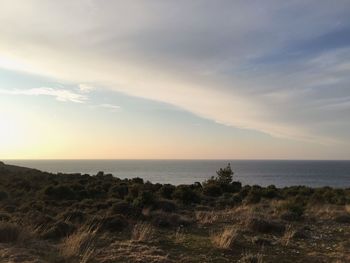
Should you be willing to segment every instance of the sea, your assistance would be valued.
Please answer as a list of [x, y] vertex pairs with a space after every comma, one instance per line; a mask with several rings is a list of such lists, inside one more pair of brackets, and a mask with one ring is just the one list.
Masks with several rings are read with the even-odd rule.
[[234, 180], [240, 181], [244, 184], [265, 186], [272, 185], [279, 187], [298, 185], [304, 185], [314, 187], [321, 187], [325, 186], [345, 188], [350, 187], [350, 161], [286, 160], [4, 160], [5, 163], [10, 164], [38, 169], [44, 171], [56, 173], [76, 173], [89, 174], [93, 175], [101, 171], [112, 174], [116, 177], [123, 178], [130, 178], [139, 177], [154, 183], [168, 183], [177, 185], [182, 184], [191, 184], [195, 182], [202, 182], [215, 175], [217, 170], [226, 166], [229, 162], [234, 172]]

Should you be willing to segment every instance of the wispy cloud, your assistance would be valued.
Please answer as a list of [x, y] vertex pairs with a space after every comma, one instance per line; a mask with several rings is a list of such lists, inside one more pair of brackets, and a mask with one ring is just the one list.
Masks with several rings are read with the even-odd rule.
[[[349, 141], [350, 127], [350, 110], [345, 99], [337, 108], [338, 98], [350, 98], [350, 39], [348, 35], [350, 26], [349, 14], [350, 4], [348, 0], [339, 0], [336, 5], [330, 1], [260, 1], [221, 1], [219, 5], [211, 1], [150, 1], [138, 2], [104, 1], [92, 6], [85, 1], [43, 1], [30, 0], [21, 3], [21, 11], [17, 8], [14, 0], [5, 0], [0, 12], [0, 54], [17, 63], [3, 63], [7, 66], [78, 83], [96, 83], [127, 94], [164, 102], [175, 105], [202, 117], [233, 126], [255, 130], [275, 136], [322, 142], [327, 141]], [[44, 91], [60, 99], [83, 102], [87, 98], [79, 93], [76, 97], [57, 95], [57, 91]], [[91, 91], [89, 87], [81, 84], [81, 93]], [[332, 112], [327, 106], [328, 98], [332, 100]]]
[[46, 87], [39, 87], [41, 88], [25, 89], [16, 89], [12, 90], [0, 89], [0, 93], [2, 94], [15, 95], [19, 95], [40, 96], [51, 96], [55, 98], [59, 101], [67, 102], [82, 103], [86, 102], [88, 98], [84, 95], [72, 92], [72, 91], [65, 89], [58, 89]]
[[95, 87], [91, 86], [92, 85], [83, 84], [79, 84], [79, 88], [80, 92], [85, 93], [89, 93], [94, 90], [95, 90]]
[[113, 111], [117, 111], [120, 110], [121, 107], [117, 105], [109, 104], [99, 104], [101, 105], [97, 105], [97, 107], [109, 109]]

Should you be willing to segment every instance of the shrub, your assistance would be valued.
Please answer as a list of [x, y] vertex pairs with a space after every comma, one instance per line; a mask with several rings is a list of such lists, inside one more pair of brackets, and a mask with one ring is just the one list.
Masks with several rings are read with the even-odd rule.
[[61, 221], [59, 221], [45, 231], [42, 236], [46, 239], [59, 239], [65, 237], [74, 232], [75, 228], [76, 227], [72, 224], [67, 222]]
[[0, 191], [0, 201], [2, 201], [8, 198], [8, 196], [7, 192], [3, 191]]
[[248, 195], [246, 196], [245, 200], [247, 204], [255, 204], [260, 202], [261, 198], [261, 196], [259, 192], [254, 191], [250, 191]]
[[57, 200], [72, 200], [76, 199], [76, 196], [73, 190], [67, 186], [61, 185], [57, 185], [59, 186], [51, 186], [47, 187], [44, 191], [44, 194], [50, 198]]
[[130, 199], [134, 199], [138, 197], [140, 192], [141, 192], [141, 185], [137, 184], [129, 186], [129, 190], [128, 197]]
[[138, 198], [134, 200], [134, 205], [137, 207], [142, 207], [152, 205], [155, 201], [156, 198], [152, 192], [148, 191], [143, 191]]
[[159, 200], [155, 202], [152, 209], [159, 210], [166, 212], [174, 212], [176, 209], [176, 204], [174, 202], [165, 200]]
[[257, 218], [251, 218], [247, 223], [247, 227], [251, 230], [255, 232], [264, 233], [273, 233], [282, 234], [285, 230], [285, 225], [282, 224], [278, 222], [272, 221], [268, 221], [263, 219]]
[[127, 195], [128, 195], [128, 186], [124, 183], [120, 183], [122, 184], [119, 184], [115, 186], [110, 189], [110, 194], [111, 192], [112, 197], [114, 197], [122, 199]]
[[4, 222], [0, 222], [0, 243], [10, 243], [15, 242], [19, 239], [21, 232], [20, 227], [17, 225], [10, 223]]
[[112, 215], [114, 216], [109, 216], [103, 219], [102, 226], [101, 224], [101, 229], [106, 230], [112, 232], [117, 232], [122, 230], [126, 227], [128, 226], [128, 222], [124, 216], [120, 215]]
[[241, 182], [235, 181], [236, 182], [232, 182], [230, 186], [230, 190], [232, 193], [236, 193], [240, 191], [242, 189], [242, 185]]
[[222, 190], [220, 186], [217, 182], [213, 181], [208, 181], [208, 182], [204, 184], [203, 190], [203, 194], [207, 195], [208, 196], [217, 197], [221, 195], [222, 194]]
[[11, 218], [9, 214], [8, 213], [4, 213], [0, 212], [0, 221], [10, 221]]
[[131, 205], [127, 202], [123, 200], [119, 200], [112, 204], [110, 211], [114, 214], [120, 214], [131, 215], [133, 213], [133, 209]]
[[62, 217], [64, 221], [68, 221], [74, 223], [81, 223], [85, 220], [86, 216], [84, 212], [77, 210], [73, 211], [69, 211], [63, 214]]
[[230, 163], [225, 168], [221, 168], [217, 171], [217, 175], [216, 179], [219, 183], [224, 184], [230, 184], [232, 182], [233, 178], [233, 174], [234, 174], [231, 168]]
[[137, 178], [132, 178], [131, 181], [132, 184], [144, 184], [144, 180], [142, 178], [136, 177]]
[[243, 199], [248, 195], [251, 189], [252, 188], [248, 185], [244, 185], [246, 186], [242, 187], [239, 193], [239, 196]]
[[254, 185], [250, 190], [247, 196], [246, 197], [246, 202], [249, 204], [255, 204], [260, 202], [262, 195], [262, 188], [259, 186]]
[[157, 212], [153, 212], [151, 215], [151, 220], [152, 224], [158, 227], [168, 228], [169, 227], [177, 227], [182, 225], [182, 226], [191, 224], [193, 222], [192, 221], [188, 219], [177, 214], [171, 213], [166, 213], [158, 211]]
[[164, 198], [171, 199], [174, 192], [176, 188], [176, 187], [170, 184], [164, 184], [159, 190], [160, 195]]
[[181, 186], [177, 186], [176, 189], [173, 194], [173, 197], [184, 204], [200, 203], [200, 198], [198, 194], [194, 191], [187, 185], [179, 185]]
[[303, 204], [300, 200], [299, 203], [297, 199], [292, 199], [294, 200], [289, 200], [282, 204], [279, 209], [283, 211], [284, 212], [281, 216], [281, 218], [285, 220], [292, 221], [300, 220], [302, 217], [304, 213], [305, 209], [305, 204]]
[[269, 185], [268, 187], [264, 188], [263, 188], [261, 193], [263, 197], [271, 199], [275, 198], [279, 196], [278, 191], [278, 190], [275, 185]]

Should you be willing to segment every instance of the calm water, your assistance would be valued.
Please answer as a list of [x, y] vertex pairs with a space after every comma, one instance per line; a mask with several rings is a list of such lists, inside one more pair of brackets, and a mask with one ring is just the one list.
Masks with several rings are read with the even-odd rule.
[[350, 187], [350, 161], [290, 161], [274, 160], [270, 161], [254, 160], [10, 160], [5, 163], [35, 168], [48, 172], [81, 173], [95, 174], [99, 171], [110, 173], [120, 178], [127, 178], [140, 177], [153, 182], [179, 184], [189, 184], [197, 181], [201, 182], [214, 175], [216, 170], [227, 165], [229, 161], [235, 173], [236, 179], [245, 184], [257, 184], [265, 186], [272, 184], [280, 187], [294, 185], [322, 186], [345, 187]]

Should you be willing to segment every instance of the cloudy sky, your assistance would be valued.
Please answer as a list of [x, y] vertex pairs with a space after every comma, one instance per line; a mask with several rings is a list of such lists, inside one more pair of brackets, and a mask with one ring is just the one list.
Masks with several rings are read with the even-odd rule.
[[0, 0], [0, 158], [181, 158], [296, 159], [350, 159], [350, 4], [349, 0], [241, 1], [222, 0], [174, 1], [160, 0], [140, 1], [72, 0], [51, 1], [46, 0]]

